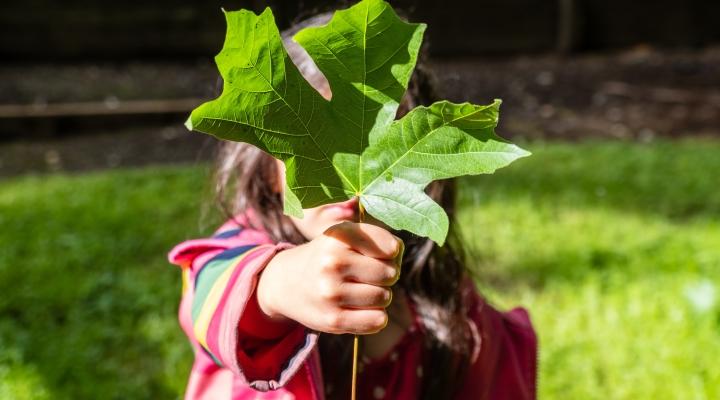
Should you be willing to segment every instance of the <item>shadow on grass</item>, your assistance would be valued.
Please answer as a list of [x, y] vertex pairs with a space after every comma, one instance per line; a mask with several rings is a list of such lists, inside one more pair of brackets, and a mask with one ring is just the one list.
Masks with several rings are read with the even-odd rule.
[[[98, 399], [173, 399], [181, 396], [191, 365], [191, 350], [177, 322], [177, 308], [180, 292], [180, 274], [176, 267], [167, 264], [165, 254], [173, 244], [197, 232], [199, 191], [204, 175], [197, 169], [153, 170], [73, 177], [28, 178], [0, 186], [0, 218], [5, 229], [0, 232], [0, 294], [0, 371], [0, 392], [8, 395], [3, 398]], [[23, 379], [32, 383], [29, 390]]]

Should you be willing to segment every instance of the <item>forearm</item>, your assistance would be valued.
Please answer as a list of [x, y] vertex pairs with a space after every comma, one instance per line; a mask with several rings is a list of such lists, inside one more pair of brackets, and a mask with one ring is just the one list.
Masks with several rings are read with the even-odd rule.
[[221, 253], [202, 267], [192, 285], [194, 297], [192, 307], [193, 338], [222, 366], [229, 369], [260, 390], [272, 389], [283, 385], [293, 375], [284, 371], [290, 360], [303, 360], [315, 344], [316, 337], [304, 327], [289, 320], [275, 320], [266, 316], [259, 308], [256, 296], [257, 280], [270, 260], [288, 245], [267, 245], [254, 248], [242, 254], [233, 254], [231, 248], [226, 251], [231, 257], [223, 257]]

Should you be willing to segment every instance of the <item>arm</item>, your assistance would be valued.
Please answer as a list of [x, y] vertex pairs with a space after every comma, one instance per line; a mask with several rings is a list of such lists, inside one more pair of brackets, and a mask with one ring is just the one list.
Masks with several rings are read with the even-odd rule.
[[385, 309], [389, 304], [391, 296], [389, 288], [399, 278], [399, 261], [402, 251], [402, 243], [384, 229], [370, 225], [345, 222], [327, 229], [323, 235], [299, 246], [248, 241], [241, 238], [189, 241], [173, 250], [170, 261], [184, 266], [187, 275], [185, 295], [188, 304], [191, 326], [187, 327], [188, 335], [220, 365], [240, 376], [252, 387], [259, 390], [275, 389], [286, 384], [301, 365], [317, 341], [317, 331], [333, 333], [374, 333], [383, 328], [388, 320]]
[[292, 247], [287, 244], [274, 244], [261, 233], [247, 228], [232, 235], [222, 232], [214, 238], [188, 241], [176, 247], [170, 254], [170, 261], [183, 267], [184, 285], [183, 304], [180, 317], [186, 332], [194, 344], [220, 366], [227, 368], [242, 379], [250, 386], [260, 390], [274, 389], [287, 383], [301, 365], [317, 341], [317, 334], [292, 321], [274, 321], [264, 315], [258, 308], [255, 293], [258, 278], [267, 264], [277, 253]]

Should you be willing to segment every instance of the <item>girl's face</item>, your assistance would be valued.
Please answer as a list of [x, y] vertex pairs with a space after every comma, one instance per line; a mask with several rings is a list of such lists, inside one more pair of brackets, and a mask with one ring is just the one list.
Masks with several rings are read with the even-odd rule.
[[[303, 210], [303, 218], [290, 217], [300, 232], [309, 240], [311, 240], [321, 235], [328, 228], [344, 221], [358, 221], [358, 198], [353, 198], [343, 202], [329, 204]], [[284, 164], [280, 161], [276, 159], [277, 167], [280, 176], [277, 182], [285, 182], [285, 169]], [[279, 192], [283, 191], [283, 187], [276, 187], [275, 190]]]

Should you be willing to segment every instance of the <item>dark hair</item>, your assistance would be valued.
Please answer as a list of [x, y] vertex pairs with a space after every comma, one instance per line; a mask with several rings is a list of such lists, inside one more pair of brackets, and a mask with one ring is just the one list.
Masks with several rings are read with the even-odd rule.
[[[403, 239], [406, 248], [402, 266], [401, 278], [398, 283], [414, 304], [425, 331], [424, 371], [433, 371], [422, 376], [421, 399], [447, 398], [452, 396], [452, 388], [459, 389], [469, 365], [472, 346], [472, 335], [463, 298], [463, 285], [468, 278], [461, 242], [454, 227], [456, 195], [456, 183], [452, 179], [432, 182], [426, 189], [429, 196], [444, 208], [450, 219], [448, 239], [442, 248], [430, 240], [404, 232], [393, 232]], [[284, 213], [281, 195], [276, 192], [278, 172], [274, 159], [257, 148], [244, 143], [222, 142], [214, 180], [219, 207], [229, 218], [250, 209], [256, 212], [258, 228], [267, 231], [274, 240], [300, 244], [307, 241]], [[320, 335], [320, 349], [326, 385], [332, 381], [334, 388], [330, 397], [346, 398], [350, 386], [352, 340], [344, 335]], [[290, 56], [312, 86], [319, 90], [328, 83], [305, 51], [290, 39], [296, 32], [305, 27], [323, 24], [330, 20], [331, 13], [323, 13], [302, 22], [283, 33], [284, 42]], [[434, 89], [432, 75], [422, 62], [425, 57], [423, 47], [407, 91], [398, 108], [397, 117], [401, 117], [418, 105], [429, 105], [438, 99]]]

